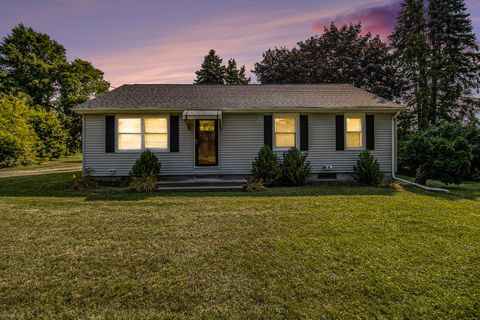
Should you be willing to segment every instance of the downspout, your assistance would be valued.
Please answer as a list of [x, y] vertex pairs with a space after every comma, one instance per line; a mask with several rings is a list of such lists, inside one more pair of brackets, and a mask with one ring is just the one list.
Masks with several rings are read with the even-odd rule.
[[397, 159], [397, 145], [396, 124], [396, 120], [399, 114], [398, 110], [392, 118], [392, 126], [391, 130], [392, 140], [392, 155], [391, 159], [392, 167], [391, 175], [393, 181], [397, 181], [401, 183], [415, 186], [421, 188], [425, 190], [432, 191], [449, 192], [449, 190], [441, 188], [431, 187], [426, 186], [413, 182], [403, 179], [396, 177], [395, 175]]

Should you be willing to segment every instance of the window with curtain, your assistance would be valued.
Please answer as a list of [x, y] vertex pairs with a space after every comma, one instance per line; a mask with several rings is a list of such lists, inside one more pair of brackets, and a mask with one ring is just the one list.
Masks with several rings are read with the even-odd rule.
[[346, 116], [346, 148], [363, 148], [363, 133], [362, 135], [363, 127], [363, 120], [361, 116]]
[[117, 146], [118, 150], [140, 150], [145, 149], [164, 150], [168, 149], [168, 121], [167, 117], [147, 117], [131, 118], [118, 118], [117, 134]]
[[283, 148], [287, 149], [296, 146], [296, 116], [279, 116], [275, 118], [274, 124], [275, 140], [275, 148]]

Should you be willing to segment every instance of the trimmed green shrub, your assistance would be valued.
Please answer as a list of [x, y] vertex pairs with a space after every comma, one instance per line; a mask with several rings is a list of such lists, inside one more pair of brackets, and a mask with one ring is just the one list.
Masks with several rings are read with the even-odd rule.
[[354, 176], [355, 180], [361, 184], [375, 186], [379, 186], [383, 181], [384, 175], [381, 170], [379, 162], [375, 158], [368, 150], [364, 150], [359, 156], [356, 163], [353, 168], [354, 172]]
[[260, 192], [265, 190], [265, 185], [263, 181], [264, 180], [258, 179], [254, 178], [256, 177], [250, 176], [246, 181], [245, 185], [243, 187], [244, 191], [251, 192]]
[[281, 172], [279, 162], [277, 156], [273, 150], [269, 146], [265, 145], [260, 149], [257, 157], [254, 160], [252, 164], [251, 176], [257, 180], [261, 180], [267, 185], [273, 185], [277, 183], [280, 177]]
[[132, 177], [132, 178], [129, 184], [129, 190], [133, 192], [152, 192], [156, 190], [157, 184], [157, 176], [156, 176], [152, 174], [148, 174], [138, 177], [136, 176]]
[[6, 94], [0, 93], [0, 168], [17, 166], [18, 165], [28, 165], [36, 162], [36, 148], [38, 141], [35, 133], [28, 122], [29, 110], [26, 99]]
[[37, 150], [37, 157], [43, 159], [55, 159], [65, 155], [67, 151], [67, 143], [68, 135], [57, 116], [54, 112], [45, 110], [46, 109], [40, 107], [30, 111], [29, 122], [33, 128], [38, 138], [39, 142]]
[[432, 127], [423, 132], [412, 134], [406, 137], [401, 146], [399, 154], [399, 162], [402, 168], [407, 172], [416, 173], [416, 182], [422, 184], [426, 184], [427, 179], [437, 179], [446, 184], [458, 184], [468, 177], [472, 166], [472, 149], [470, 144], [465, 137], [465, 128], [455, 124], [446, 123], [436, 127]]
[[283, 161], [281, 165], [281, 184], [288, 186], [299, 186], [304, 185], [307, 178], [311, 173], [311, 169], [310, 162], [306, 160], [308, 154], [300, 152], [297, 148], [293, 147], [283, 154]]
[[130, 177], [136, 177], [153, 176], [157, 178], [160, 172], [161, 168], [161, 164], [156, 156], [151, 150], [146, 150], [141, 153], [139, 159], [137, 159], [130, 172]]

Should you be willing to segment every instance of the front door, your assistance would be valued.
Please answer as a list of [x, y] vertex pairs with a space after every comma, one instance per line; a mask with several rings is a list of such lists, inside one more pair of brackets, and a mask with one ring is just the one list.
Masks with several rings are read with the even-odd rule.
[[195, 138], [196, 150], [195, 154], [196, 166], [218, 166], [218, 120], [196, 120], [195, 127]]

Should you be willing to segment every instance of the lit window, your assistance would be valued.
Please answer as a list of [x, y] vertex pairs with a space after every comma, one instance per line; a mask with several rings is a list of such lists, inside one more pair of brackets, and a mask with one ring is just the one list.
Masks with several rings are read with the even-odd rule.
[[141, 118], [122, 118], [118, 120], [118, 150], [136, 150], [141, 149]]
[[296, 117], [275, 117], [275, 148], [286, 148], [295, 147], [296, 135]]
[[168, 121], [166, 117], [146, 117], [144, 118], [118, 118], [118, 150], [164, 149], [168, 149]]
[[346, 117], [346, 144], [347, 148], [360, 148], [363, 146], [362, 129], [362, 117]]
[[145, 136], [145, 148], [150, 149], [166, 149], [168, 146], [168, 139], [167, 118], [144, 118]]

